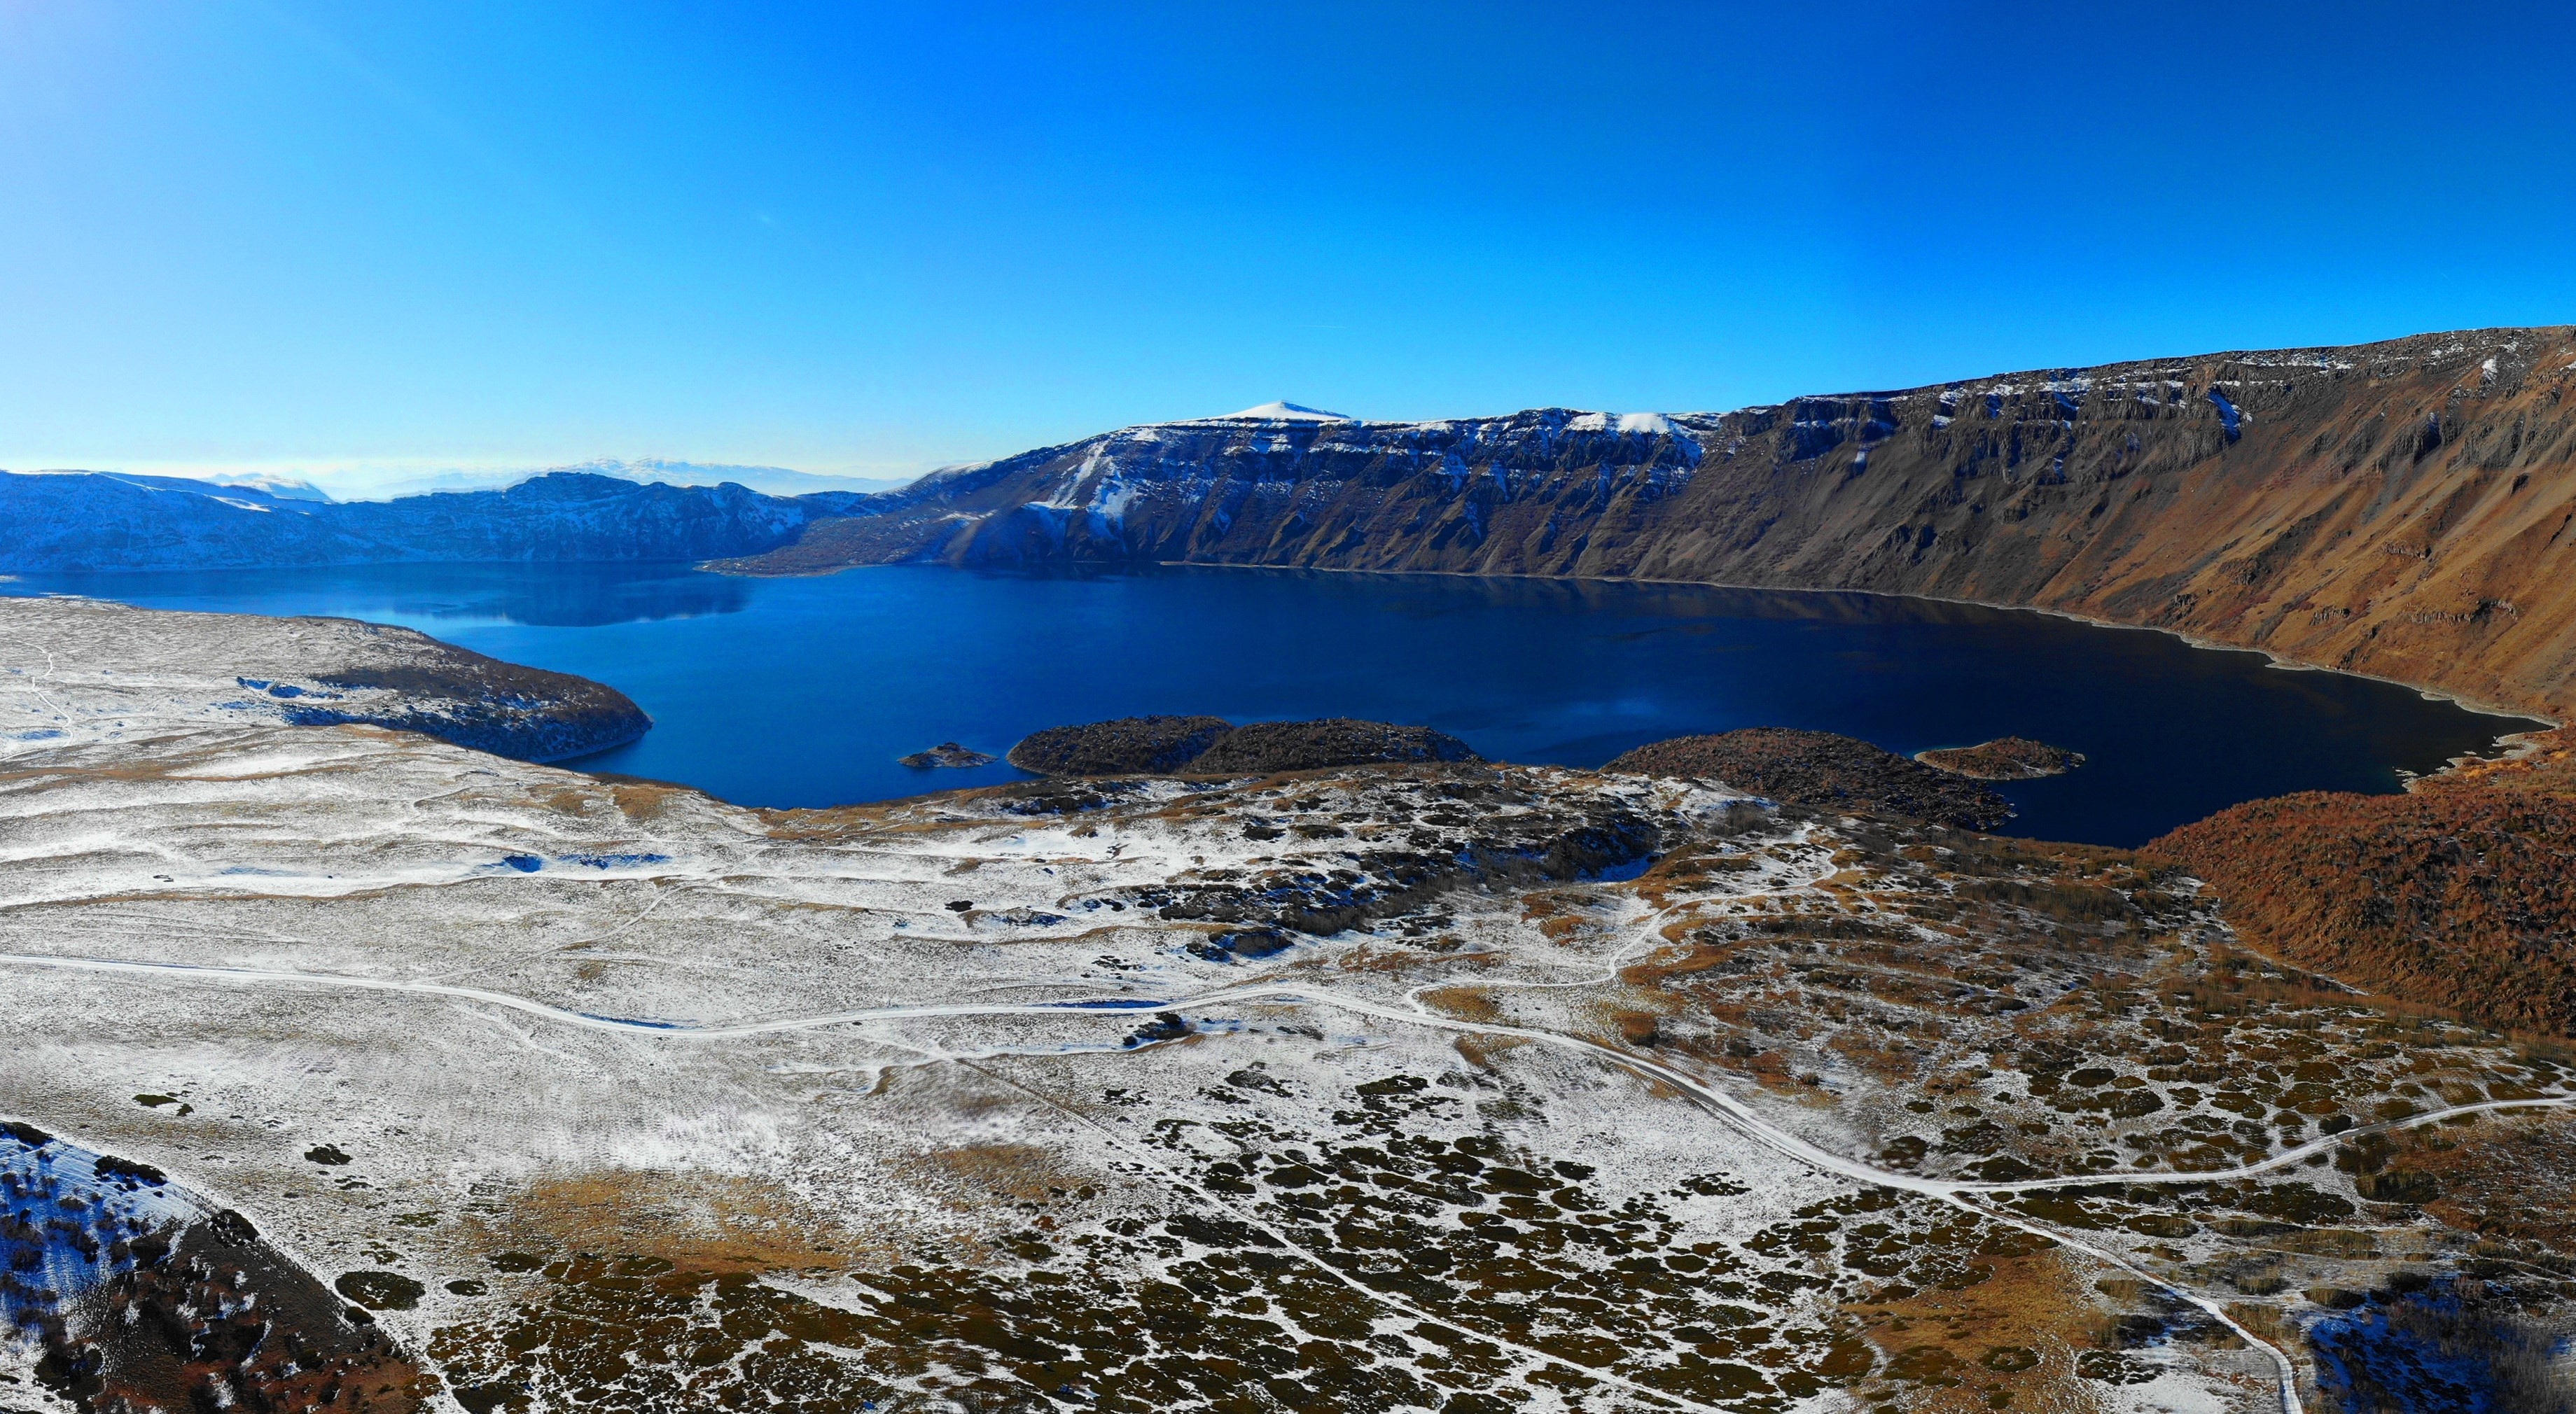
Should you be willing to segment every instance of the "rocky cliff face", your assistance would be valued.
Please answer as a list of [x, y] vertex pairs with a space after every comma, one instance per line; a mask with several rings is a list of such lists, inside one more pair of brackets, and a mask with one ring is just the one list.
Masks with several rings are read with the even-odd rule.
[[1859, 589], [2039, 606], [2170, 629], [2562, 716], [2576, 692], [2576, 487], [2567, 396], [2576, 385], [2576, 330], [2561, 327], [2429, 335], [2364, 346], [2224, 354], [2008, 375], [1894, 392], [1817, 397], [1725, 414], [1615, 415], [1552, 409], [1455, 422], [1379, 423], [1252, 415], [1127, 429], [935, 477], [865, 503], [865, 515], [818, 520], [790, 545], [719, 566], [751, 573], [806, 573], [887, 561], [1177, 560], [1372, 570], [1663, 578], [1780, 587]]
[[791, 542], [815, 517], [847, 514], [865, 504], [863, 496], [836, 492], [797, 497], [766, 496], [737, 485], [678, 487], [582, 473], [552, 473], [503, 490], [416, 496], [385, 502], [333, 503], [273, 496], [262, 490], [179, 479], [101, 474], [0, 475], [0, 571], [60, 572], [259, 567], [425, 561], [647, 561], [755, 554]]

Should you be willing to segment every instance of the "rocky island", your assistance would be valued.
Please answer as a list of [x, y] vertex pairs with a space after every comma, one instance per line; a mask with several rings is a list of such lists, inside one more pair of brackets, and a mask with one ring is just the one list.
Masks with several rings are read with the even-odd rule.
[[913, 769], [956, 768], [972, 768], [991, 764], [996, 758], [987, 753], [970, 749], [952, 741], [899, 758], [899, 763]]
[[1916, 760], [1940, 770], [1972, 779], [1989, 781], [2031, 779], [2063, 774], [2085, 763], [2084, 753], [2070, 751], [2023, 737], [2007, 736], [1968, 747], [1932, 749], [1916, 753]]
[[[741, 810], [684, 788], [583, 776], [387, 726], [302, 718], [255, 681], [369, 696], [365, 710], [439, 721], [446, 682], [336, 689], [359, 628], [0, 601], [0, 1017], [13, 1221], [0, 1398], [40, 1409], [271, 1405], [335, 1393], [337, 1408], [854, 1408], [935, 1397], [1015, 1410], [1345, 1409], [2278, 1408], [2394, 1390], [2461, 1409], [2523, 1389], [2569, 1298], [2576, 1069], [2546, 1014], [2392, 1000], [2281, 948], [2300, 899], [2224, 870], [2270, 823], [2144, 854], [1998, 839], [1937, 820], [1950, 804], [1851, 748], [1778, 737], [1691, 739], [1607, 773], [1440, 758], [1180, 773], [1166, 725], [1094, 739], [1162, 765], [827, 811]], [[2499, 868], [2433, 844], [2461, 806], [2433, 787], [2399, 799], [2375, 859], [2440, 892]], [[2546, 762], [2461, 783], [2481, 812], [2546, 809], [2558, 778]], [[1283, 733], [1294, 752], [1368, 734], [1337, 725]], [[2441, 944], [2401, 911], [2388, 954]], [[2496, 948], [2564, 946], [2499, 920]], [[2276, 806], [2330, 839], [2333, 806]]]

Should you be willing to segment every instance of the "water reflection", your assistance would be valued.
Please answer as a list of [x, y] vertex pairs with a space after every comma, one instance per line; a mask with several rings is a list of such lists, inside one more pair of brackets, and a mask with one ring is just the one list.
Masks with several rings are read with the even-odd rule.
[[754, 585], [743, 579], [700, 572], [685, 564], [633, 565], [408, 564], [379, 566], [35, 576], [0, 584], [0, 593], [68, 593], [178, 609], [580, 628], [737, 614], [749, 607]]

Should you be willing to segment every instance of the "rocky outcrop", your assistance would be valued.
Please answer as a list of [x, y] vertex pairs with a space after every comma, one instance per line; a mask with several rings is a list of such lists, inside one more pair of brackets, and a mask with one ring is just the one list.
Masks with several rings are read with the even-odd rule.
[[2353, 347], [2217, 354], [2005, 375], [1898, 391], [1811, 397], [1727, 414], [1615, 415], [1546, 409], [1482, 419], [1394, 424], [1250, 415], [1132, 428], [932, 477], [810, 526], [790, 544], [718, 566], [751, 574], [796, 574], [908, 559], [959, 563], [1151, 560], [1489, 574], [1653, 578], [1789, 588], [1855, 589], [2038, 606], [2179, 631], [2554, 715], [2567, 711], [2576, 677], [2576, 474], [2570, 471], [2576, 330], [2544, 328], [2429, 335]]
[[183, 479], [88, 473], [0, 475], [0, 572], [36, 573], [366, 564], [405, 561], [547, 562], [692, 560], [759, 553], [789, 543], [817, 517], [849, 514], [867, 498], [841, 491], [794, 497], [766, 496], [734, 484], [706, 487], [647, 484], [587, 473], [555, 473], [499, 490], [412, 496], [384, 502], [337, 503], [271, 495], [264, 490]]
[[1895, 814], [1968, 829], [1993, 829], [2012, 816], [2011, 804], [1989, 789], [1858, 739], [1825, 732], [1778, 728], [1748, 728], [1723, 733], [1669, 739], [1632, 749], [1603, 766], [1604, 772], [1708, 779], [1786, 803]]
[[1239, 728], [1218, 717], [1158, 715], [1047, 729], [1024, 739], [1008, 752], [1011, 763], [1025, 770], [1057, 776], [1180, 774], [1208, 776], [1258, 774], [1370, 764], [1481, 761], [1463, 741], [1434, 729], [1352, 719], [1254, 723]]
[[369, 1311], [343, 1306], [322, 1283], [264, 1241], [250, 1220], [174, 1183], [156, 1167], [79, 1148], [29, 1123], [0, 1122], [0, 1248], [7, 1255], [0, 1300], [14, 1334], [42, 1348], [34, 1376], [55, 1396], [84, 1410], [339, 1408], [358, 1414], [400, 1414], [428, 1407], [437, 1384], [376, 1325]]
[[[355, 664], [315, 676], [325, 693], [309, 693], [286, 708], [285, 719], [293, 725], [321, 726], [356, 723], [416, 732], [497, 755], [538, 762], [572, 759], [632, 742], [651, 729], [651, 719], [623, 692], [586, 678], [504, 662], [416, 634], [379, 645]], [[399, 635], [409, 631], [366, 625], [382, 634]]]
[[1021, 769], [1048, 775], [1084, 776], [1165, 773], [1179, 768], [1199, 755], [1233, 727], [1230, 722], [1215, 716], [1150, 715], [1046, 729], [1028, 736], [1008, 750], [1007, 759]]
[[1336, 718], [1310, 721], [1253, 723], [1227, 733], [1185, 767], [1193, 774], [1245, 774], [1324, 769], [1369, 764], [1425, 762], [1473, 762], [1483, 760], [1460, 739], [1431, 728]]

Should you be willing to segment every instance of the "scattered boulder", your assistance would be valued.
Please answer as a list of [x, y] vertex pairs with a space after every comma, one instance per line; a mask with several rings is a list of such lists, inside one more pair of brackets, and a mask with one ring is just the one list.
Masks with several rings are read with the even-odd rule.
[[898, 758], [900, 764], [910, 768], [918, 769], [978, 767], [991, 764], [996, 758], [991, 754], [973, 750], [952, 741], [942, 743], [935, 747]]
[[1022, 769], [1048, 775], [1113, 775], [1170, 773], [1200, 755], [1233, 725], [1219, 717], [1153, 715], [1047, 729], [1033, 734], [1010, 749], [1006, 759]]
[[1832, 733], [1780, 728], [1750, 728], [1716, 734], [1675, 738], [1635, 748], [1605, 765], [1604, 771], [1712, 779], [1786, 803], [1886, 812], [1969, 829], [1986, 830], [2000, 825], [2013, 814], [2010, 803], [1990, 789], [1861, 740]]
[[2019, 736], [2005, 736], [1970, 747], [1933, 749], [1917, 753], [1914, 759], [1942, 771], [1976, 780], [2008, 780], [2029, 779], [2063, 774], [2086, 763], [2086, 755]]
[[427, 1290], [421, 1283], [407, 1276], [387, 1271], [369, 1270], [344, 1274], [334, 1282], [334, 1288], [347, 1299], [370, 1311], [406, 1311], [415, 1309]]

